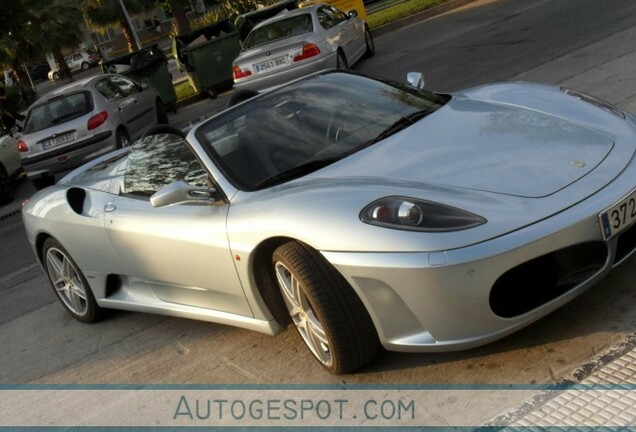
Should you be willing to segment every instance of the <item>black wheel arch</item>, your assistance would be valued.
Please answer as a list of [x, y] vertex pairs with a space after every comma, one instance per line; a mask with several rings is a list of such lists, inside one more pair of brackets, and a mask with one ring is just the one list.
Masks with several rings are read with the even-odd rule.
[[254, 277], [255, 283], [262, 300], [271, 314], [278, 324], [285, 328], [292, 322], [285, 305], [275, 280], [275, 277], [271, 268], [271, 259], [274, 251], [280, 246], [295, 239], [284, 237], [277, 237], [271, 238], [258, 245], [253, 254], [254, 257], [251, 264], [251, 273]]

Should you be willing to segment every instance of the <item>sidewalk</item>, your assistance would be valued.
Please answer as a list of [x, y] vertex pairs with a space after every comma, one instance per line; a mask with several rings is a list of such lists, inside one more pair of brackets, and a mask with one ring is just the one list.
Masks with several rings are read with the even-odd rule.
[[521, 428], [534, 427], [549, 428], [553, 431], [605, 427], [619, 428], [636, 426], [636, 333], [632, 333], [626, 340], [598, 355], [571, 373], [570, 378], [558, 384], [559, 390], [548, 390], [539, 392], [515, 408], [504, 413], [487, 423], [484, 427], [510, 427], [517, 431]]

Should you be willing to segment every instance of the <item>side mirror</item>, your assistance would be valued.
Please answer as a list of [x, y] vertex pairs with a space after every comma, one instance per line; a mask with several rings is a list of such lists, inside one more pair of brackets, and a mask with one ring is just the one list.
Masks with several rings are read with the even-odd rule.
[[409, 72], [407, 75], [407, 82], [410, 86], [420, 90], [424, 88], [425, 82], [424, 77], [423, 79], [423, 74], [419, 72]]
[[357, 10], [352, 10], [348, 12], [347, 15], [350, 18], [354, 18], [358, 17], [358, 13]]
[[153, 207], [157, 208], [188, 203], [214, 203], [216, 190], [213, 188], [204, 188], [192, 186], [184, 181], [180, 180], [172, 183], [164, 187], [155, 193], [150, 198], [150, 202]]
[[149, 84], [146, 82], [143, 82], [140, 84], [142, 91], [144, 90], [147, 90], [149, 88]]

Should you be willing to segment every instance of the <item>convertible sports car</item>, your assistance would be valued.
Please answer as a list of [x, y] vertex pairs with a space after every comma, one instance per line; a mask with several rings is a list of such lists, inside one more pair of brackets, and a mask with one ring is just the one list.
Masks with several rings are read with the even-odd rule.
[[104, 307], [156, 313], [225, 323], [275, 335], [292, 322], [317, 360], [332, 373], [346, 373], [370, 361], [380, 349], [415, 352], [463, 349], [493, 341], [531, 323], [569, 301], [631, 255], [636, 245], [636, 117], [598, 99], [572, 91], [543, 85], [506, 83], [483, 86], [447, 95], [424, 91], [420, 74], [409, 76], [410, 86], [343, 71], [326, 70], [242, 102], [193, 128], [188, 136], [164, 126], [151, 130], [140, 141], [74, 171], [59, 183], [35, 194], [22, 210], [29, 240], [63, 306], [78, 320], [89, 322], [101, 318]]

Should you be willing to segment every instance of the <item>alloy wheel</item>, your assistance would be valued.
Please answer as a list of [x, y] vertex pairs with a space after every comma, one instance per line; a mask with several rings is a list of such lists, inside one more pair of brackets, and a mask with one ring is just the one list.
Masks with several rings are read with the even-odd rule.
[[82, 316], [86, 314], [88, 309], [86, 289], [79, 275], [79, 273], [69, 258], [64, 252], [56, 248], [50, 248], [46, 254], [46, 268], [50, 279], [54, 288], [62, 301], [69, 310], [78, 316]]
[[281, 261], [275, 262], [275, 272], [281, 292], [286, 306], [295, 325], [308, 348], [321, 363], [327, 367], [331, 365], [333, 361], [326, 333], [323, 325], [317, 317], [307, 297], [301, 287], [301, 282]]

